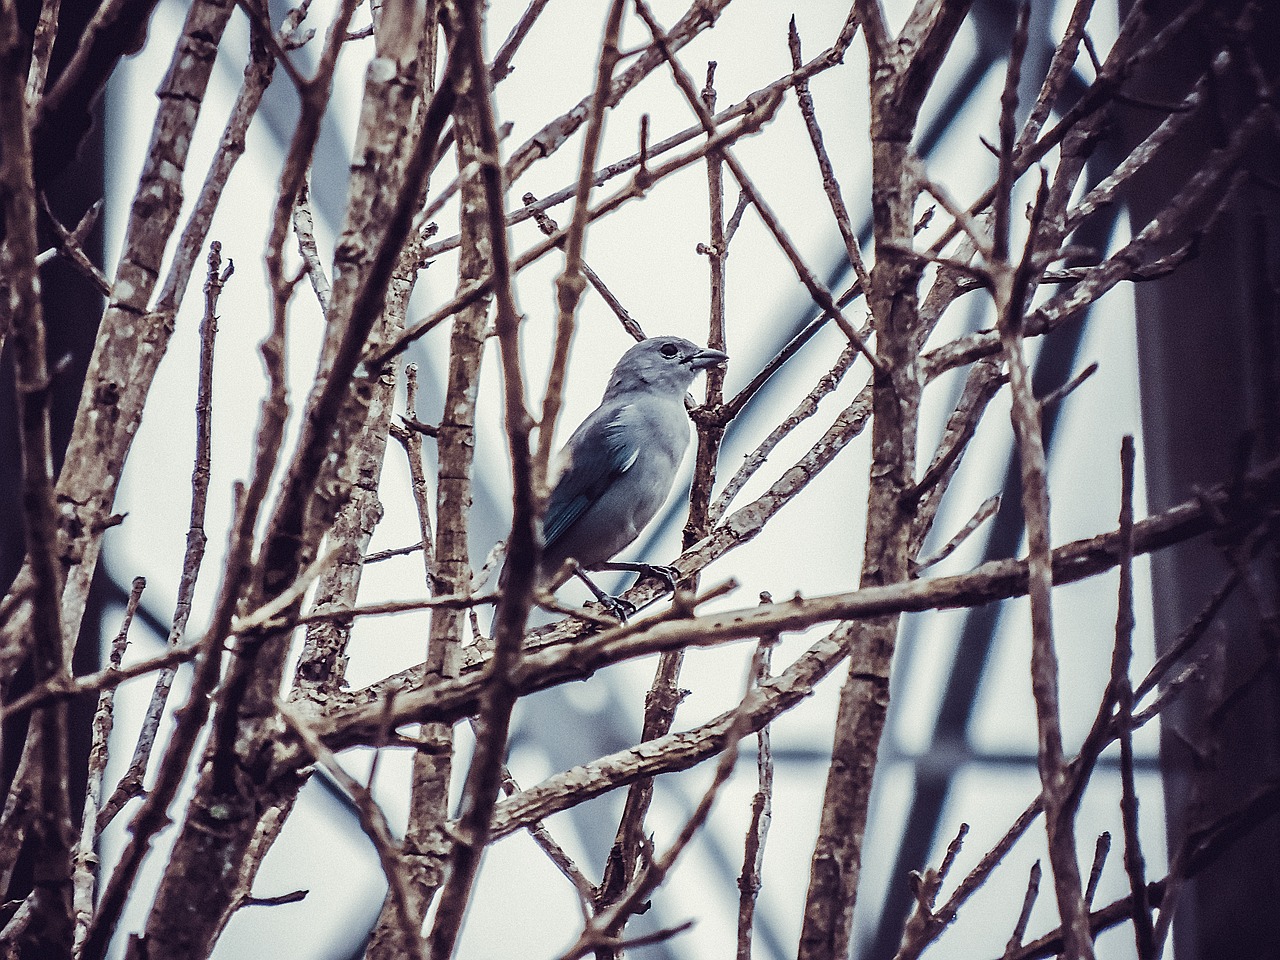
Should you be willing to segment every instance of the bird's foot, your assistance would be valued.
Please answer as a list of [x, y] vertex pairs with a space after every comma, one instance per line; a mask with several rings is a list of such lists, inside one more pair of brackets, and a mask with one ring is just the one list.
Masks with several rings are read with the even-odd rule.
[[672, 565], [661, 565], [641, 564], [639, 573], [643, 576], [648, 576], [662, 581], [670, 592], [674, 594], [677, 588], [677, 584], [681, 576], [680, 571]]
[[636, 613], [638, 607], [623, 598], [607, 595], [603, 595], [598, 598], [599, 603], [613, 616], [621, 623], [626, 623], [630, 617]]
[[642, 577], [650, 577], [664, 583], [670, 593], [675, 593], [679, 581], [683, 575], [675, 566], [657, 565], [645, 563], [615, 561], [600, 565], [598, 569], [625, 571], [636, 573]]

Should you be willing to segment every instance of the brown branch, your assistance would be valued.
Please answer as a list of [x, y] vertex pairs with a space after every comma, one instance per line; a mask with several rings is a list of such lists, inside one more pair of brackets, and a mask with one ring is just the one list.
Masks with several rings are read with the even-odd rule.
[[[624, 4], [623, 0], [612, 0], [606, 19], [596, 70], [596, 80], [584, 137], [572, 216], [564, 241], [565, 260], [563, 269], [556, 280], [557, 314], [555, 340], [538, 429], [538, 440], [533, 466], [533, 488], [540, 503], [545, 494], [546, 478], [551, 459], [555, 425], [560, 409], [570, 343], [574, 332], [577, 308], [586, 283], [583, 274], [582, 263], [593, 173], [603, 132], [606, 97], [619, 56], [618, 48]], [[505, 231], [504, 222], [499, 217], [498, 222]]]
[[[522, 694], [590, 674], [604, 664], [685, 644], [712, 645], [763, 633], [804, 629], [823, 622], [881, 617], [905, 612], [973, 606], [1027, 593], [1028, 561], [991, 561], [965, 574], [901, 582], [816, 598], [797, 598], [768, 606], [659, 623], [649, 628], [641, 620], [610, 631], [526, 653], [514, 679]], [[1148, 553], [1217, 528], [1206, 503], [1241, 517], [1280, 496], [1280, 462], [1274, 461], [1249, 475], [1242, 485], [1213, 487], [1203, 498], [1195, 498], [1134, 524], [1134, 555]], [[397, 697], [395, 724], [462, 718], [473, 710], [484, 679], [472, 668], [456, 680], [401, 692]], [[1053, 582], [1059, 585], [1090, 577], [1117, 565], [1122, 548], [1115, 531], [1060, 546], [1053, 551]], [[321, 728], [322, 737], [334, 750], [367, 742], [381, 723], [380, 707], [358, 691], [351, 706], [339, 708]]]
[[1076, 60], [1081, 40], [1087, 37], [1085, 30], [1092, 11], [1094, 0], [1076, 0], [1063, 36], [1055, 48], [1047, 71], [1036, 99], [1032, 105], [1012, 152], [1016, 156], [1023, 155], [1039, 134], [1066, 87]]
[[1041, 811], [1041, 800], [1038, 796], [1019, 816], [995, 845], [963, 879], [943, 906], [935, 911], [922, 909], [918, 906], [907, 923], [895, 960], [915, 960], [955, 918], [960, 908], [976, 890], [984, 884], [996, 866], [1000, 864], [1013, 846], [1029, 828]]
[[489, 832], [490, 814], [497, 797], [512, 711], [518, 695], [512, 679], [521, 666], [521, 641], [537, 576], [541, 546], [538, 525], [539, 498], [535, 489], [537, 470], [530, 446], [530, 418], [526, 409], [519, 343], [519, 316], [512, 287], [513, 272], [502, 214], [505, 186], [489, 78], [484, 64], [482, 11], [478, 5], [470, 5], [456, 14], [454, 48], [469, 75], [469, 96], [463, 107], [471, 124], [478, 169], [476, 175], [496, 299], [496, 328], [503, 374], [506, 431], [514, 486], [512, 527], [508, 542], [506, 578], [493, 623], [494, 652], [488, 668], [478, 716], [479, 733], [463, 791], [459, 822], [449, 859], [449, 873], [440, 892], [429, 938], [431, 960], [447, 960], [451, 957]]
[[926, 867], [922, 873], [912, 871], [909, 876], [915, 901], [914, 908], [904, 927], [903, 944], [909, 943], [924, 933], [933, 919], [937, 896], [959, 853], [970, 829], [968, 824], [962, 822], [948, 847], [941, 864], [937, 869]]
[[530, 0], [529, 4], [504, 41], [494, 59], [489, 71], [492, 83], [497, 84], [507, 77], [513, 70], [511, 63], [516, 53], [549, 0]]
[[1011, 226], [1010, 221], [1012, 194], [1014, 183], [1014, 161], [1015, 157], [1014, 130], [1022, 63], [1027, 47], [1030, 6], [1028, 0], [1019, 4], [1008, 62], [999, 118], [1000, 144], [998, 155], [999, 166], [993, 207], [994, 211], [993, 242], [990, 259], [1003, 262], [1009, 259]]
[[942, 561], [948, 557], [984, 523], [1000, 509], [1001, 495], [997, 494], [990, 497], [982, 503], [963, 527], [934, 554], [927, 558], [912, 562], [912, 572], [917, 575], [921, 571]]
[[304, 179], [295, 198], [292, 216], [292, 222], [297, 241], [299, 252], [302, 257], [311, 283], [322, 311], [327, 313], [331, 296], [332, 288], [321, 260], [314, 234], [314, 222], [310, 202], [310, 187], [308, 179]]
[[[574, 888], [585, 916], [596, 894], [595, 886], [589, 881], [577, 865], [554, 839], [541, 820], [526, 825], [526, 830], [555, 866], [570, 882]], [[509, 797], [520, 792], [520, 787], [504, 764], [501, 770], [501, 788], [504, 795]], [[473, 733], [480, 733], [473, 719], [472, 724]]]
[[[796, 71], [787, 74], [748, 95], [715, 115], [714, 119], [718, 127], [734, 119], [755, 114], [761, 106], [783, 93], [799, 79], [806, 79], [842, 63], [845, 51], [853, 36], [853, 26], [848, 24], [832, 46]], [[616, 177], [641, 167], [643, 158], [656, 158], [702, 135], [704, 131], [701, 124], [696, 124], [653, 144], [648, 144], [644, 153], [636, 153], [596, 171], [592, 184], [599, 187]], [[577, 184], [556, 191], [539, 200], [508, 212], [503, 220], [509, 228], [574, 197]], [[440, 240], [424, 248], [423, 255], [427, 260], [458, 247], [460, 239], [457, 235]], [[428, 205], [425, 216], [429, 218], [439, 211], [456, 187], [455, 183]]]
[[1115, 722], [1119, 730], [1122, 798], [1120, 805], [1125, 843], [1123, 859], [1126, 873], [1129, 878], [1133, 903], [1134, 934], [1139, 960], [1155, 960], [1157, 955], [1151, 915], [1146, 896], [1147, 886], [1144, 861], [1138, 831], [1138, 801], [1134, 779], [1132, 733], [1134, 694], [1129, 673], [1132, 659], [1132, 636], [1134, 628], [1132, 559], [1133, 551], [1134, 441], [1132, 435], [1123, 437], [1121, 456], [1122, 485], [1119, 530], [1122, 546], [1115, 646], [1110, 687], [1114, 690]]
[[1039, 401], [1043, 409], [1061, 402], [1098, 371], [1100, 365], [1096, 362], [1091, 363], [1078, 374], [1061, 386], [1044, 395]]
[[[589, 223], [611, 213], [632, 200], [643, 197], [652, 186], [725, 145], [757, 132], [773, 117], [780, 103], [777, 95], [755, 104], [756, 110], [737, 125], [708, 138], [696, 148], [657, 167], [641, 169], [630, 184], [596, 206], [588, 215]], [[493, 282], [491, 274], [477, 278], [459, 291], [452, 300], [438, 309], [430, 316], [413, 324], [389, 343], [371, 352], [365, 361], [365, 368], [376, 370], [416, 340], [467, 306], [474, 303], [491, 291]], [[562, 229], [512, 260], [512, 268], [517, 273], [563, 243], [564, 233]]]
[[1020, 913], [1003, 955], [1004, 960], [1009, 960], [1017, 951], [1021, 947], [1029, 920], [1031, 911], [1037, 898], [1041, 876], [1040, 860], [1036, 860], [1032, 865], [1029, 874], [1026, 892]]
[[[366, 554], [363, 561], [366, 566], [399, 556], [407, 555], [424, 550], [424, 542], [419, 542], [407, 546], [377, 551]], [[395, 435], [394, 426], [391, 432]]]
[[[903, 493], [913, 480], [917, 455], [917, 428], [922, 381], [916, 376], [918, 343], [926, 328], [919, 310], [919, 282], [922, 265], [909, 251], [914, 243], [918, 184], [909, 166], [910, 145], [922, 99], [968, 8], [966, 1], [915, 5], [900, 35], [890, 42], [878, 1], [857, 3], [872, 66], [870, 81], [873, 233], [877, 252], [867, 296], [875, 328], [876, 346], [871, 400], [872, 430], [865, 533], [859, 582], [867, 589], [890, 589], [909, 578], [912, 538], [911, 510], [903, 510]], [[862, 868], [862, 845], [869, 810], [871, 779], [886, 716], [889, 671], [898, 632], [898, 616], [889, 613], [850, 625], [847, 642], [866, 643], [870, 655], [850, 667], [840, 691], [818, 833], [814, 843], [797, 957], [801, 960], [836, 960], [847, 955]]]
[[1085, 892], [1085, 900], [1087, 904], [1092, 905], [1111, 846], [1111, 834], [1105, 831], [1099, 835], [1096, 842], [1094, 855]]
[[274, 74], [275, 62], [263, 43], [264, 30], [250, 33], [250, 63], [245, 67], [244, 77], [198, 197], [178, 242], [176, 252], [153, 311], [171, 323], [178, 311], [231, 173], [245, 150], [247, 132]]
[[[147, 309], [160, 272], [161, 260], [180, 213], [183, 172], [219, 43], [233, 6], [220, 0], [198, 0], [189, 6], [180, 38], [158, 92], [159, 104], [144, 165], [130, 212], [111, 297], [99, 329], [57, 490], [67, 516], [66, 556], [77, 558], [68, 571], [63, 600], [63, 619], [69, 635], [77, 633], [101, 547], [103, 523], [109, 516], [123, 465], [136, 433], [151, 384], [173, 329], [168, 315]], [[77, 82], [74, 59], [42, 106], [42, 127], [56, 114], [58, 96], [71, 94]], [[88, 100], [68, 100], [68, 109], [83, 109]], [[90, 38], [87, 32], [75, 58], [87, 50]]]
[[[1008, 379], [997, 363], [983, 362], [976, 365], [967, 379], [957, 406], [949, 418], [937, 451], [923, 475], [904, 495], [906, 502], [929, 501], [921, 512], [922, 520], [932, 518], [942, 488], [958, 466], [959, 461], [973, 437], [990, 401]], [[928, 524], [918, 520], [916, 536], [922, 538]]]
[[[640, 325], [608, 287], [600, 276], [584, 259], [581, 263], [582, 272], [587, 281], [614, 313], [627, 333], [638, 342], [647, 337]], [[533, 214], [536, 223], [544, 235], [551, 236], [556, 234], [559, 228], [554, 219], [540, 209]], [[538, 202], [534, 194], [526, 191], [521, 200], [527, 205], [532, 205]]]
[[89, 258], [83, 249], [83, 243], [96, 224], [102, 208], [102, 200], [95, 202], [86, 212], [77, 226], [70, 231], [58, 220], [51, 209], [45, 196], [41, 194], [41, 205], [48, 221], [58, 236], [59, 244], [58, 251], [87, 279], [96, 287], [101, 295], [109, 297], [111, 293], [111, 285], [103, 273]]
[[[718, 415], [723, 419], [733, 419], [760, 389], [833, 317], [824, 311], [800, 329], [784, 346], [735, 396], [721, 405]], [[842, 305], [849, 303], [863, 292], [860, 285], [855, 283], [837, 301]], [[744, 207], [741, 198], [736, 216]]]
[[29, 68], [24, 100], [33, 125], [44, 92], [52, 51], [56, 38], [61, 0], [43, 0], [32, 40]]
[[374, 846], [388, 883], [389, 895], [397, 911], [402, 933], [401, 942], [413, 958], [425, 960], [424, 944], [408, 905], [407, 879], [400, 856], [400, 851], [385, 816], [367, 788], [348, 774], [334, 755], [316, 736], [314, 730], [281, 701], [276, 705], [285, 724], [298, 738], [308, 752], [344, 790], [355, 808], [361, 827]]
[[[743, 866], [738, 881], [739, 892], [736, 960], [752, 960], [751, 942], [755, 905], [760, 888], [765, 844], [772, 818], [772, 801], [774, 770], [769, 729], [767, 725], [761, 727], [757, 733], [757, 790], [752, 799], [750, 820], [744, 845]], [[763, 646], [758, 662], [758, 671], [754, 682], [758, 685], [769, 678], [771, 667], [772, 647]], [[768, 593], [761, 595], [762, 602], [772, 602]]]
[[[97, 860], [96, 847], [96, 828], [97, 812], [101, 804], [108, 749], [114, 718], [114, 687], [100, 691], [93, 719], [85, 800], [79, 837], [73, 860], [73, 891], [74, 929], [73, 956], [83, 945], [93, 910]], [[127, 643], [129, 630], [146, 585], [145, 578], [137, 577], [133, 581], [120, 629], [111, 644], [108, 661], [110, 668], [119, 669]]]
[[[724, 218], [724, 166], [722, 154], [715, 153], [707, 155], [708, 241], [702, 249], [708, 265], [707, 347], [728, 352], [728, 341], [724, 321], [730, 236]], [[718, 416], [700, 417], [694, 412], [694, 423], [698, 444], [694, 456], [694, 476], [689, 491], [689, 518], [685, 521], [684, 546], [689, 547], [705, 537], [712, 526], [712, 491], [716, 483], [716, 473], [727, 421]], [[707, 370], [707, 387], [700, 410], [706, 412], [717, 411], [724, 400], [724, 368], [717, 366]], [[716, 61], [710, 60], [707, 66], [707, 82], [701, 92], [701, 100], [708, 114], [716, 114]], [[698, 590], [698, 578], [689, 580], [690, 589]]]
[[[575, 960], [597, 944], [601, 937], [613, 940], [627, 917], [639, 911], [642, 903], [664, 880], [685, 849], [705, 823], [718, 793], [731, 774], [738, 756], [738, 745], [750, 721], [745, 699], [734, 713], [725, 741], [725, 746], [715, 770], [711, 783], [667, 850], [650, 860], [640, 869], [619, 898], [601, 909], [587, 923], [577, 943], [562, 955], [561, 960]], [[748, 692], [762, 671], [766, 652], [777, 640], [770, 636], [761, 638], [756, 647], [748, 677]]]
[[[1121, 163], [1085, 195], [1069, 213], [1065, 227], [1068, 232], [1073, 231], [1088, 216], [1113, 202], [1117, 194], [1132, 177], [1150, 162], [1159, 150], [1176, 136], [1197, 111], [1207, 91], [1207, 79], [1203, 76], [1181, 102], [1183, 109], [1172, 113], [1129, 153]], [[1229, 59], [1229, 54], [1225, 52], [1218, 58], [1224, 62]]]
[[[29, 115], [25, 99], [26, 51], [14, 4], [0, 2], [0, 272], [5, 290], [0, 308], [0, 340], [9, 333], [16, 403], [17, 446], [20, 453], [20, 514], [31, 584], [32, 613], [19, 643], [36, 685], [67, 675], [76, 631], [60, 620], [59, 598], [63, 588], [63, 566], [58, 553], [58, 516], [54, 495], [50, 417], [51, 383], [46, 357], [46, 333], [37, 269], [36, 200]], [[68, 775], [66, 704], [56, 703], [39, 710], [30, 720], [21, 754], [0, 819], [0, 832], [9, 838], [0, 848], [0, 878], [7, 889], [25, 833], [38, 878], [26, 900], [30, 910], [30, 925], [4, 946], [15, 954], [69, 957], [72, 943], [72, 829]]]
[[[869, 290], [870, 280], [855, 233], [826, 149], [807, 80], [798, 78], [795, 83], [797, 99], [821, 173], [823, 186], [845, 246], [848, 259], [862, 289]], [[793, 68], [798, 71], [802, 64], [801, 43], [793, 14], [790, 20], [788, 38]], [[856, 12], [852, 9], [849, 20], [856, 25]]]
[[[1022, 483], [1022, 507], [1027, 536], [1031, 640], [1031, 686], [1037, 714], [1038, 736], [1038, 765], [1043, 791], [1050, 858], [1058, 907], [1066, 931], [1068, 955], [1079, 960], [1094, 956], [1075, 848], [1074, 819], [1065, 804], [1070, 790], [1063, 751], [1058, 666], [1052, 619], [1052, 594], [1053, 580], [1047, 467], [1038, 402], [1034, 395], [1023, 342], [1024, 304], [1039, 223], [1049, 193], [1043, 176], [1022, 261], [1015, 266], [1005, 258], [1008, 251], [1007, 223], [1002, 240], [999, 228], [993, 252], [996, 258], [990, 265], [999, 330], [1012, 396], [1011, 418], [1017, 442]], [[1012, 170], [1012, 116], [1017, 104], [1015, 76], [1012, 95], [1003, 100], [1001, 170]]]
[[[451, 332], [443, 411], [435, 436], [439, 460], [436, 475], [436, 523], [433, 541], [424, 540], [424, 575], [429, 589], [438, 598], [471, 592], [471, 566], [467, 533], [472, 491], [471, 475], [474, 452], [475, 407], [488, 305], [478, 298], [461, 306]], [[452, 839], [444, 832], [453, 766], [453, 730], [451, 725], [423, 725], [419, 738], [430, 747], [414, 753], [409, 794], [409, 816], [404, 843], [413, 915], [420, 925], [443, 878]], [[458, 266], [459, 288], [464, 288], [488, 269], [485, 225], [479, 180], [472, 174], [464, 182], [460, 216], [464, 242]], [[446, 607], [432, 615], [424, 664], [414, 671], [422, 680], [453, 676], [465, 629], [465, 618]], [[474, 169], [478, 151], [471, 112], [464, 101], [455, 104], [453, 141], [459, 169]], [[370, 960], [399, 957], [398, 931], [390, 901], [384, 905], [366, 952]], [[452, 55], [457, 64], [460, 97], [466, 90], [466, 58], [459, 52]], [[420, 531], [426, 524], [426, 504], [418, 501]], [[442, 156], [449, 139], [442, 135], [440, 151]], [[414, 479], [415, 500], [420, 496]], [[440, 7], [441, 15], [453, 9]]]
[[66, 677], [54, 678], [0, 707], [0, 720], [4, 720], [56, 700], [63, 700], [89, 692], [95, 692], [116, 687], [127, 680], [194, 659], [198, 652], [197, 645], [188, 645], [124, 666], [118, 669], [110, 667], [74, 678]]
[[[820, 309], [830, 314], [849, 340], [878, 372], [885, 373], [883, 361], [872, 352], [858, 332], [843, 314], [830, 293], [806, 264], [772, 209], [765, 201], [731, 150], [725, 147], [720, 154], [744, 193], [749, 197], [766, 227], [792, 266], [798, 277]], [[714, 120], [699, 98], [695, 85], [679, 62], [660, 25], [644, 0], [635, 0], [636, 11], [645, 22], [657, 47], [668, 64], [677, 85], [708, 136], [715, 136], [717, 129]]]
[[[801, 424], [815, 414], [822, 399], [834, 391], [857, 357], [857, 350], [850, 345], [844, 349], [831, 370], [826, 373], [793, 411], [777, 425], [755, 449], [745, 456], [743, 462], [726, 483], [710, 508], [709, 519], [711, 523], [718, 523], [733, 500], [751, 478], [765, 463], [778, 444]], [[865, 408], [870, 403], [869, 391], [865, 389], [859, 395]]]
[[[366, 555], [364, 564], [397, 555], [422, 550], [425, 577], [429, 585], [435, 562], [433, 543], [434, 538], [430, 513], [430, 493], [424, 467], [423, 439], [425, 432], [411, 427], [402, 431], [393, 428], [392, 433], [404, 450], [410, 473], [412, 496], [418, 518], [420, 542], [412, 547]], [[416, 423], [418, 376], [417, 364], [406, 365], [405, 371], [407, 424]], [[434, 435], [438, 437], [438, 429]]]
[[[205, 286], [205, 308], [200, 327], [200, 351], [197, 374], [197, 394], [195, 408], [195, 453], [191, 484], [192, 494], [188, 529], [175, 609], [167, 641], [170, 650], [177, 649], [184, 636], [207, 541], [204, 523], [211, 469], [213, 374], [214, 351], [217, 328], [217, 306], [221, 290], [232, 274], [234, 266], [229, 262], [224, 270], [221, 264], [221, 244], [214, 240], [210, 245]], [[176, 667], [164, 667], [156, 681], [129, 765], [98, 814], [97, 831], [101, 832], [130, 799], [141, 794], [152, 751], [176, 672]]]

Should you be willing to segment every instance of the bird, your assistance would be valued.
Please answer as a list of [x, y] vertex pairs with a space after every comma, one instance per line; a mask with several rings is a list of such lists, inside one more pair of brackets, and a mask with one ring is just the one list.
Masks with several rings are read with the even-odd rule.
[[635, 540], [667, 500], [689, 441], [690, 424], [685, 405], [686, 394], [699, 372], [727, 364], [728, 354], [671, 335], [643, 339], [625, 352], [612, 371], [599, 406], [578, 426], [554, 460], [549, 473], [550, 494], [543, 522], [544, 545], [540, 583], [553, 592], [573, 574], [583, 581], [602, 605], [622, 621], [635, 607], [602, 591], [586, 575], [586, 570], [626, 570], [660, 578], [674, 591], [677, 572], [672, 568], [645, 564], [613, 562], [613, 557]]

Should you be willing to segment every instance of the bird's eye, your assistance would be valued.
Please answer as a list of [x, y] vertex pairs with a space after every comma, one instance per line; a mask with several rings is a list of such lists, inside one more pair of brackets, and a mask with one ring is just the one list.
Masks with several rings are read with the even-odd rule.
[[660, 348], [660, 353], [667, 358], [675, 358], [679, 352], [678, 347], [672, 343], [665, 343]]

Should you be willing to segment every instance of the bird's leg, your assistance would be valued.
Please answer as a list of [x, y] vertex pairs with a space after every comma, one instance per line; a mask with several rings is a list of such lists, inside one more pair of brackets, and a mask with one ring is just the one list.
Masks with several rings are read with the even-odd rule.
[[628, 601], [609, 595], [595, 584], [576, 562], [573, 565], [573, 572], [588, 588], [599, 602], [614, 616], [621, 622], [625, 623], [629, 617], [636, 612], [636, 607]]
[[679, 570], [673, 566], [665, 565], [655, 565], [644, 563], [615, 561], [601, 564], [600, 569], [635, 572], [642, 576], [648, 576], [663, 582], [672, 594], [676, 592], [678, 582], [682, 576]]

